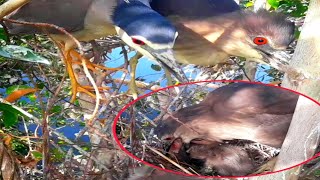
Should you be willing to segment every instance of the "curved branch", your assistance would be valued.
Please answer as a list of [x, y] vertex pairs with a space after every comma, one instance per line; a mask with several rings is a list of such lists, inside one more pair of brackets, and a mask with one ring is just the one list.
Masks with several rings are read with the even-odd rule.
[[31, 0], [10, 0], [4, 3], [0, 6], [0, 19], [2, 19], [4, 17], [17, 9], [22, 6], [29, 2]]

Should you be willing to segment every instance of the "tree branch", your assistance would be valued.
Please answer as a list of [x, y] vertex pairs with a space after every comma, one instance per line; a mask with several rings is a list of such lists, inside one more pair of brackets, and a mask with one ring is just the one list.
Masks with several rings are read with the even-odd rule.
[[[301, 96], [298, 101], [296, 109], [287, 135], [278, 158], [278, 160], [275, 166], [275, 170], [278, 170], [290, 167], [302, 162], [310, 158], [314, 155], [317, 146], [319, 142], [320, 114], [320, 108], [314, 103], [304, 97]], [[318, 26], [320, 23], [320, 1], [316, 0], [311, 0], [304, 24], [301, 33], [293, 58], [290, 64], [292, 67], [301, 69], [312, 77], [320, 77], [320, 49], [319, 47], [320, 35], [318, 31]], [[316, 100], [320, 101], [320, 95], [319, 80], [312, 78], [298, 81], [288, 74], [286, 74], [283, 82], [283, 86], [300, 92]], [[293, 180], [297, 179], [302, 166], [286, 171], [265, 176], [256, 177], [251, 179], [268, 180], [288, 179]]]
[[0, 6], [0, 19], [1, 19], [5, 16], [9, 14], [17, 9], [22, 6], [29, 2], [31, 0], [10, 0], [4, 3]]

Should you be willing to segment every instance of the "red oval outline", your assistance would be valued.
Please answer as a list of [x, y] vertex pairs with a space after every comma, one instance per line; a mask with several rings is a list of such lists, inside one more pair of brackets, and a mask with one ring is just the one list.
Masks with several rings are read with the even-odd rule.
[[158, 166], [152, 164], [148, 162], [142, 160], [138, 158], [128, 151], [120, 142], [117, 136], [116, 130], [116, 126], [119, 119], [121, 115], [126, 109], [140, 100], [157, 92], [175, 87], [200, 83], [213, 82], [227, 83], [234, 82], [242, 82], [254, 84], [261, 84], [267, 86], [271, 86], [277, 88], [284, 89], [289, 91], [300, 95], [305, 97], [309, 99], [315, 103], [319, 106], [320, 106], [319, 102], [303, 94], [293, 90], [287, 88], [274, 85], [270, 84], [267, 84], [259, 82], [253, 82], [241, 80], [207, 80], [203, 81], [195, 81], [166, 87], [155, 90], [141, 96], [124, 106], [118, 113], [114, 120], [112, 128], [112, 133], [114, 138], [120, 149], [124, 151], [127, 155], [135, 160], [153, 168], [169, 173], [190, 177], [205, 178], [203, 179], [210, 178], [243, 178], [261, 176], [272, 174], [288, 170], [297, 167], [306, 163], [318, 157], [320, 157], [320, 153], [316, 154], [311, 158], [304, 161], [296, 165], [280, 170], [277, 171], [264, 173], [256, 175], [240, 176], [221, 176], [223, 177], [215, 176], [205, 176], [191, 175], [181, 172], [174, 171], [166, 169], [163, 169]]

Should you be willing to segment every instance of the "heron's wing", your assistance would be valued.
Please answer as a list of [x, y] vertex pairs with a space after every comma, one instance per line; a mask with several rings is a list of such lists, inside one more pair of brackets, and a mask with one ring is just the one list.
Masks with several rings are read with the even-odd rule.
[[[85, 20], [86, 14], [91, 4], [94, 0], [34, 0], [28, 3], [8, 16], [8, 18], [18, 20], [30, 22], [37, 22], [53, 24], [62, 27], [70, 32], [74, 32], [83, 29]], [[35, 26], [21, 25], [5, 23], [8, 27], [9, 32], [13, 34], [27, 34], [43, 32], [38, 28], [33, 27]], [[47, 29], [49, 32], [54, 33], [55, 31]]]
[[186, 18], [190, 17], [210, 17], [222, 15], [231, 12], [236, 11], [240, 9], [239, 5], [233, 0], [150, 0], [151, 7], [156, 11], [163, 15], [164, 16], [178, 16]]

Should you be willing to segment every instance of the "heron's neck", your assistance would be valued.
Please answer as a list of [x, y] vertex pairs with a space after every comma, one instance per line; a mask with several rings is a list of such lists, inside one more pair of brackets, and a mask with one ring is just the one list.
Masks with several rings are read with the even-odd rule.
[[209, 42], [210, 42], [213, 50], [217, 50], [226, 54], [230, 56], [235, 56], [251, 58], [257, 59], [262, 58], [261, 54], [250, 46], [252, 45], [247, 42], [250, 38], [247, 33], [245, 29], [243, 21], [243, 17], [240, 11], [231, 13], [221, 16], [212, 17], [206, 19], [180, 20], [180, 24], [181, 24], [199, 35]]
[[[227, 34], [231, 34], [231, 31], [237, 30], [238, 27], [238, 29], [240, 23], [238, 23], [240, 19], [239, 14], [238, 12], [232, 12], [234, 13], [229, 13], [222, 16], [217, 16], [204, 19], [194, 19], [190, 20], [184, 19], [180, 19], [179, 22], [185, 26], [203, 37], [209, 41], [213, 43], [223, 35]], [[230, 32], [226, 32], [226, 31], [230, 31]]]

